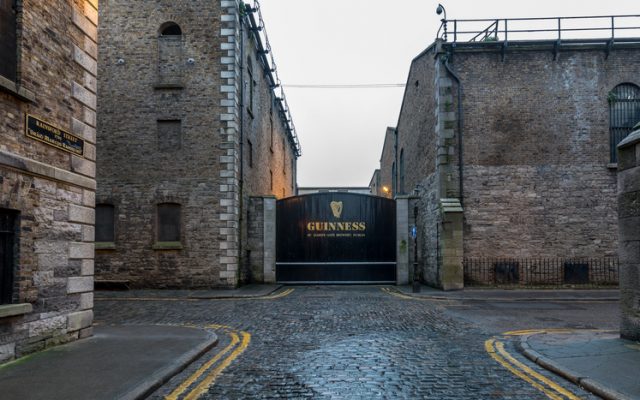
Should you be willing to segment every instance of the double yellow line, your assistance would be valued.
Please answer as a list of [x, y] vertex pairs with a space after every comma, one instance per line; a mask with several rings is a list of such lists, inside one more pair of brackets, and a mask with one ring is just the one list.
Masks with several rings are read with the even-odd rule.
[[[490, 356], [497, 362], [518, 377], [524, 380], [553, 400], [561, 400], [565, 399], [574, 400], [580, 400], [578, 396], [542, 375], [516, 359], [505, 350], [503, 342], [495, 337], [485, 341], [485, 349]], [[536, 331], [514, 331], [510, 332], [506, 332], [505, 335], [519, 335], [530, 334]]]
[[175, 390], [165, 397], [166, 400], [193, 400], [197, 399], [208, 390], [215, 380], [222, 372], [226, 368], [241, 354], [247, 349], [251, 339], [251, 335], [247, 332], [241, 331], [237, 331], [227, 326], [221, 325], [209, 325], [206, 327], [222, 331], [230, 336], [231, 342], [223, 349], [180, 384]]

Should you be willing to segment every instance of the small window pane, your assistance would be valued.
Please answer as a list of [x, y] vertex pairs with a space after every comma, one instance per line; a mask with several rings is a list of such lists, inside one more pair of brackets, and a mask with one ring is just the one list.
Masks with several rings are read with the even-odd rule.
[[162, 27], [161, 34], [163, 36], [179, 36], [183, 34], [179, 25], [173, 23], [169, 23], [168, 25], [163, 28]]
[[158, 236], [157, 240], [160, 242], [179, 242], [181, 235], [180, 222], [181, 212], [180, 205], [167, 203], [158, 205]]
[[15, 81], [17, 77], [17, 48], [16, 11], [14, 7], [14, 0], [0, 0], [0, 75], [10, 80]]
[[98, 204], [96, 207], [96, 217], [95, 240], [97, 242], [115, 242], [114, 227], [114, 206], [106, 204]]

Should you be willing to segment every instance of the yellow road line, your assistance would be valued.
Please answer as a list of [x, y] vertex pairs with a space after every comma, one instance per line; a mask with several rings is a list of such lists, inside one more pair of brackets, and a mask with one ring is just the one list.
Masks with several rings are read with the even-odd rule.
[[233, 333], [231, 335], [232, 339], [230, 344], [217, 354], [213, 358], [203, 365], [195, 372], [190, 376], [179, 386], [167, 396], [164, 398], [167, 400], [177, 400], [181, 394], [185, 392], [188, 388], [190, 386], [198, 379], [214, 364], [234, 347], [239, 342], [239, 338], [237, 334]]
[[519, 368], [524, 372], [553, 389], [567, 398], [571, 400], [580, 400], [580, 398], [573, 393], [554, 382], [525, 365], [516, 359], [504, 349], [504, 343], [498, 341], [496, 343], [496, 347], [499, 353], [513, 365]]
[[542, 385], [535, 381], [530, 377], [507, 362], [503, 357], [496, 353], [494, 345], [496, 339], [490, 339], [485, 342], [485, 349], [490, 356], [501, 365], [518, 377], [524, 380], [543, 393], [551, 399], [556, 400], [562, 400], [562, 397], [549, 390]]
[[185, 396], [183, 400], [194, 400], [200, 397], [205, 392], [206, 392], [223, 370], [231, 364], [231, 362], [244, 352], [250, 343], [251, 335], [246, 332], [240, 332], [242, 337], [242, 341], [240, 345], [210, 373], [200, 382], [200, 384]]

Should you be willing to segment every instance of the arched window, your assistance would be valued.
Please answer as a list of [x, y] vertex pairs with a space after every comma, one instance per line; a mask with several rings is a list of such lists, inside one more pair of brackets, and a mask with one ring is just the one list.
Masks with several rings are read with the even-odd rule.
[[633, 128], [640, 120], [640, 87], [634, 84], [628, 83], [617, 85], [608, 95], [610, 119], [610, 154], [612, 163], [617, 163], [617, 158], [616, 147], [631, 132]]
[[405, 150], [401, 149], [399, 161], [399, 193], [404, 195], [405, 191], [405, 172], [404, 155], [404, 151]]
[[158, 47], [158, 58], [159, 83], [167, 85], [178, 85], [182, 84], [182, 78], [184, 62], [183, 53], [183, 41], [182, 30], [179, 25], [173, 22], [167, 22], [162, 24], [159, 30]]
[[157, 205], [157, 242], [181, 242], [181, 208], [180, 204], [170, 203], [162, 203]]
[[110, 204], [96, 204], [95, 235], [95, 242], [115, 242], [115, 233], [114, 206]]

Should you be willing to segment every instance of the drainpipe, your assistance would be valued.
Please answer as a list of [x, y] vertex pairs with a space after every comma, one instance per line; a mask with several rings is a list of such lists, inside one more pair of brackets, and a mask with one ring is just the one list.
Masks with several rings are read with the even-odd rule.
[[457, 121], [458, 135], [459, 173], [459, 199], [462, 206], [464, 197], [463, 192], [463, 168], [464, 164], [463, 157], [463, 118], [462, 95], [462, 84], [460, 79], [457, 74], [453, 71], [449, 65], [449, 58], [452, 53], [448, 53], [445, 57], [444, 66], [448, 73], [457, 83]]

